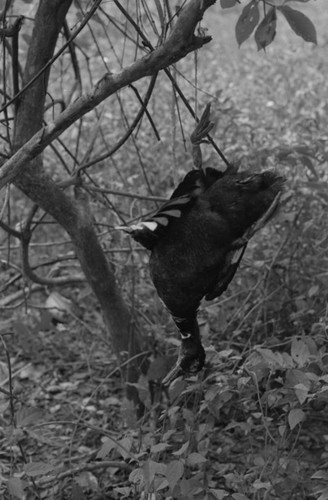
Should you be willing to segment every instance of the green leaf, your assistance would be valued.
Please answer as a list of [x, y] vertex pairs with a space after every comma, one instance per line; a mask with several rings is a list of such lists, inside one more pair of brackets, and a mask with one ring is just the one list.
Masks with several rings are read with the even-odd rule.
[[71, 494], [71, 500], [86, 500], [86, 498], [83, 492], [83, 490], [81, 486], [75, 482], [73, 481], [72, 485]]
[[210, 489], [209, 491], [217, 500], [221, 500], [230, 494], [225, 490], [221, 489]]
[[153, 486], [155, 491], [157, 492], [162, 490], [168, 488], [169, 485], [168, 482], [166, 478], [159, 477], [155, 477]]
[[179, 486], [182, 498], [186, 499], [193, 498], [194, 498], [193, 492], [195, 491], [195, 482], [192, 478], [187, 480], [184, 476], [180, 481]]
[[306, 401], [309, 391], [308, 387], [307, 387], [303, 384], [300, 383], [295, 385], [294, 388], [295, 393], [298, 400], [301, 405]]
[[165, 25], [165, 18], [162, 7], [161, 2], [159, 0], [155, 0], [155, 2], [157, 10], [161, 25], [163, 28]]
[[286, 378], [286, 387], [293, 387], [298, 384], [303, 384], [307, 387], [310, 388], [311, 386], [311, 382], [306, 374], [302, 370], [296, 369], [292, 369], [287, 371]]
[[173, 455], [178, 456], [183, 455], [187, 450], [189, 446], [189, 441], [188, 441], [182, 445], [180, 449], [174, 452], [173, 451]]
[[279, 433], [282, 438], [285, 435], [286, 429], [287, 426], [285, 425], [280, 425], [278, 428]]
[[155, 462], [151, 460], [147, 460], [143, 465], [142, 469], [144, 474], [144, 479], [146, 484], [148, 488], [150, 487], [154, 479], [155, 475], [157, 471], [157, 462]]
[[117, 445], [116, 441], [115, 443], [111, 438], [106, 438], [101, 448], [97, 454], [96, 458], [99, 459], [103, 459], [114, 449], [116, 449]]
[[258, 50], [264, 49], [270, 44], [271, 44], [275, 37], [276, 33], [276, 8], [271, 7], [261, 22], [256, 30], [255, 34], [255, 38], [257, 45]]
[[151, 448], [151, 452], [154, 453], [158, 453], [163, 451], [167, 449], [167, 448], [171, 446], [167, 443], [159, 443], [157, 444], [152, 446]]
[[27, 487], [27, 483], [16, 477], [12, 477], [8, 480], [7, 485], [8, 491], [12, 497], [17, 498], [20, 500], [22, 500], [26, 498], [26, 494], [23, 490]]
[[311, 298], [316, 295], [317, 295], [320, 289], [318, 285], [313, 285], [313, 287], [312, 285], [308, 291], [308, 297]]
[[207, 460], [204, 456], [199, 453], [195, 452], [193, 452], [188, 456], [187, 461], [188, 465], [193, 466], [207, 462]]
[[221, 7], [224, 9], [233, 7], [234, 6], [237, 4], [237, 0], [220, 0]]
[[263, 489], [268, 490], [273, 487], [272, 486], [271, 482], [267, 481], [268, 482], [264, 482], [258, 479], [257, 479], [253, 482], [252, 486], [253, 486], [255, 490], [259, 490]]
[[[133, 454], [130, 451], [132, 447], [133, 441], [131, 437], [125, 437], [120, 440], [116, 442], [116, 450], [122, 455], [123, 459], [134, 458]], [[115, 441], [114, 438], [113, 441]]]
[[308, 346], [301, 340], [293, 339], [291, 347], [291, 355], [293, 359], [298, 365], [299, 367], [303, 367], [309, 360], [310, 354]]
[[285, 4], [286, 2], [286, 0], [270, 0], [270, 5], [272, 5], [276, 7], [279, 7]]
[[319, 496], [317, 500], [328, 500], [328, 488], [326, 488], [323, 492], [322, 490], [320, 497]]
[[285, 17], [288, 23], [297, 36], [302, 37], [305, 41], [310, 42], [317, 44], [317, 38], [316, 31], [315, 27], [310, 19], [305, 15], [301, 12], [291, 8], [291, 7], [285, 5], [279, 8]]
[[259, 11], [258, 4], [256, 0], [251, 0], [251, 2], [245, 6], [236, 24], [235, 30], [237, 42], [240, 46], [243, 42], [247, 40], [255, 28], [259, 21]]
[[131, 492], [132, 495], [131, 488], [129, 487], [118, 487], [113, 489], [114, 492], [119, 494], [121, 496], [118, 498], [128, 498]]
[[311, 477], [311, 479], [325, 479], [323, 480], [328, 481], [328, 473], [326, 471], [322, 470], [318, 470], [318, 471], [314, 473]]
[[55, 466], [51, 464], [47, 464], [43, 462], [31, 462], [26, 464], [25, 463], [24, 469], [27, 475], [32, 477], [40, 475], [45, 475], [55, 471]]
[[23, 407], [17, 411], [17, 426], [20, 427], [25, 427], [32, 426], [40, 422], [43, 416], [43, 412], [41, 409], [33, 407]]
[[288, 417], [288, 422], [291, 429], [292, 430], [293, 429], [304, 420], [305, 416], [305, 413], [300, 409], [293, 409], [289, 412]]
[[265, 348], [259, 348], [256, 350], [260, 353], [264, 360], [270, 368], [277, 368], [279, 365], [277, 354], [272, 351], [271, 349]]
[[166, 478], [169, 484], [171, 491], [173, 490], [179, 480], [183, 475], [184, 471], [184, 467], [181, 461], [176, 460], [171, 462], [167, 465], [166, 476]]
[[143, 484], [144, 482], [144, 472], [142, 468], [136, 468], [131, 472], [129, 476], [129, 480], [131, 483], [138, 484]]

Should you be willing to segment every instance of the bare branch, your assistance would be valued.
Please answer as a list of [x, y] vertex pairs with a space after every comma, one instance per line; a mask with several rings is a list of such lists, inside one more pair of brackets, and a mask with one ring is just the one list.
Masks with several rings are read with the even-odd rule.
[[62, 285], [66, 285], [78, 282], [79, 283], [85, 281], [85, 277], [81, 275], [71, 276], [66, 276], [55, 278], [42, 277], [37, 275], [30, 266], [29, 261], [29, 245], [32, 234], [30, 230], [30, 222], [32, 218], [24, 228], [21, 237], [22, 266], [24, 275], [33, 282], [43, 285], [49, 286]]
[[146, 76], [151, 76], [181, 59], [191, 52], [200, 48], [205, 44], [211, 41], [211, 37], [207, 36], [200, 37], [194, 35], [196, 25], [202, 19], [204, 12], [217, 0], [192, 0], [181, 10], [171, 34], [163, 44], [153, 51], [115, 74], [109, 73], [105, 74], [90, 93], [84, 94], [69, 106], [51, 123], [41, 129], [0, 168], [0, 188], [12, 181], [27, 164], [44, 150], [49, 144], [78, 119], [94, 108], [101, 102], [120, 89]]
[[18, 33], [20, 30], [23, 23], [24, 17], [25, 16], [18, 16], [14, 23], [14, 24], [8, 26], [4, 28], [0, 28], [0, 36], [3, 37], [15, 37]]
[[12, 236], [17, 237], [15, 238], [21, 239], [22, 235], [20, 232], [15, 230], [2, 221], [0, 219], [0, 227], [5, 231]]
[[87, 190], [89, 191], [115, 195], [116, 196], [120, 196], [149, 201], [159, 202], [163, 202], [167, 201], [167, 198], [157, 196], [153, 196], [139, 195], [138, 194], [124, 191], [112, 190], [113, 189], [100, 188], [91, 186], [87, 186]]
[[109, 467], [125, 470], [130, 473], [133, 469], [133, 467], [123, 461], [111, 461], [107, 460], [109, 461], [104, 461], [85, 464], [77, 467], [62, 471], [55, 476], [45, 477], [37, 482], [38, 487], [44, 487], [55, 481], [58, 481], [70, 476], [73, 474], [79, 474], [85, 471], [93, 471], [98, 470], [104, 468], [111, 468]]

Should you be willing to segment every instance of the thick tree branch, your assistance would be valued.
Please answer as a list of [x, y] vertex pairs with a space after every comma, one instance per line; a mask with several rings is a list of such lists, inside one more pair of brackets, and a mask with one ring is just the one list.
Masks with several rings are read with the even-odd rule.
[[197, 23], [202, 19], [204, 12], [217, 0], [192, 0], [182, 9], [171, 33], [167, 40], [160, 46], [141, 59], [128, 66], [118, 73], [114, 74], [106, 74], [97, 84], [91, 92], [80, 97], [63, 111], [53, 122], [42, 128], [3, 165], [0, 170], [0, 189], [8, 182], [12, 182], [25, 166], [29, 162], [42, 152], [49, 144], [78, 119], [94, 108], [101, 102], [120, 89], [142, 78], [152, 75], [185, 57], [189, 53], [200, 48], [211, 40], [211, 36], [197, 37], [194, 33]]

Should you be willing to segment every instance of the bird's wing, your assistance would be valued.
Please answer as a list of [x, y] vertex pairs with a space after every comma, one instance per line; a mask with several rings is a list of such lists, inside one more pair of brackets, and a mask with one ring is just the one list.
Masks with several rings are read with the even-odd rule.
[[153, 215], [138, 223], [130, 226], [120, 226], [116, 229], [121, 229], [128, 233], [137, 241], [147, 249], [152, 250], [157, 242], [164, 236], [171, 221], [181, 217], [185, 211], [204, 189], [203, 176], [202, 172], [195, 170], [190, 170], [179, 184], [172, 194], [170, 199], [161, 206]]
[[128, 233], [143, 246], [151, 251], [159, 240], [164, 237], [169, 226], [172, 221], [181, 217], [194, 201], [215, 182], [223, 176], [225, 173], [210, 167], [204, 171], [196, 170], [189, 171], [173, 192], [169, 200], [162, 205], [153, 215], [138, 223], [130, 226], [120, 226], [116, 229], [121, 229]]
[[180, 218], [185, 209], [192, 202], [192, 197], [187, 195], [186, 195], [167, 201], [154, 215], [139, 223], [128, 226], [120, 226], [116, 229], [121, 229], [128, 233], [143, 246], [149, 250], [152, 250], [160, 238], [164, 236], [168, 226], [172, 220]]

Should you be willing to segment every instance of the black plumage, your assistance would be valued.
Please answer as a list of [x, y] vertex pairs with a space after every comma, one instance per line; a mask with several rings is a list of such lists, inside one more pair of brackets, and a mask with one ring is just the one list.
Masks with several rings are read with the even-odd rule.
[[201, 343], [197, 318], [197, 312], [201, 301], [204, 297], [209, 300], [221, 295], [232, 279], [239, 264], [235, 254], [245, 247], [249, 238], [272, 216], [278, 204], [278, 198], [283, 186], [284, 179], [271, 170], [262, 173], [238, 172], [224, 174], [214, 169], [207, 169], [204, 173], [195, 169], [189, 172], [174, 192], [170, 200], [151, 218], [137, 225], [125, 228], [138, 241], [151, 251], [149, 264], [151, 276], [157, 292], [172, 316], [181, 335], [181, 349], [176, 368], [166, 380], [169, 380], [181, 370], [187, 373], [196, 373], [203, 367], [205, 360], [205, 353]]
[[213, 168], [202, 169], [200, 145], [214, 124], [210, 121], [210, 106], [208, 103], [200, 120], [191, 136], [194, 164], [198, 168], [187, 173], [170, 198], [153, 216], [138, 224], [121, 228], [151, 252], [149, 264], [152, 280], [159, 296], [172, 316], [181, 336], [181, 348], [176, 365], [164, 379], [165, 384], [181, 373], [197, 373], [205, 364], [205, 352], [201, 342], [197, 316], [200, 303], [203, 298], [210, 300], [221, 295], [227, 288], [236, 272], [249, 240], [271, 217], [276, 211], [285, 179], [270, 169], [261, 173], [239, 172], [230, 164], [224, 173]]

